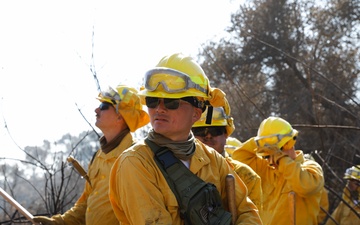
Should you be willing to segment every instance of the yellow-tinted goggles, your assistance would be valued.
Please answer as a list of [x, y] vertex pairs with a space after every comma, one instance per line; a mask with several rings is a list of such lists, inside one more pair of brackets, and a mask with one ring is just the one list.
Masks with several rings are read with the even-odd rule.
[[283, 138], [288, 136], [291, 137], [292, 137], [293, 131], [292, 129], [289, 133], [285, 134], [277, 134], [265, 136], [260, 137], [256, 137], [255, 140], [256, 143], [258, 147], [270, 147], [277, 146], [277, 145]]
[[168, 93], [174, 93], [183, 92], [191, 88], [196, 89], [208, 95], [208, 90], [204, 88], [192, 81], [190, 77], [186, 74], [179, 71], [167, 68], [156, 68], [148, 71], [145, 75], [145, 88], [150, 91], [155, 91], [161, 83], [164, 90]]

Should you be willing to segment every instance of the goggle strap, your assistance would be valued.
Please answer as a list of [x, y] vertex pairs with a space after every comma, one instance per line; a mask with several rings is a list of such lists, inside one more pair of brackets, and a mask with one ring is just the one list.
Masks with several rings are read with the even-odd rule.
[[115, 104], [116, 108], [116, 113], [119, 114], [119, 103], [121, 102], [118, 102]]
[[[207, 89], [206, 88], [202, 88], [199, 84], [193, 83], [195, 84], [194, 87], [196, 89], [206, 94], [208, 94]], [[190, 81], [192, 82], [191, 79]]]
[[211, 106], [208, 106], [208, 111], [207, 112], [206, 119], [205, 123], [207, 124], [211, 124], [213, 111], [213, 106], [209, 105]]

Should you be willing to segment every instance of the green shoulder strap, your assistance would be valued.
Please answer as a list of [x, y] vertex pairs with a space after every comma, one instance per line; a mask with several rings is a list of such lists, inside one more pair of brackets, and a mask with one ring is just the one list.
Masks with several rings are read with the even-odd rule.
[[190, 198], [202, 188], [206, 183], [201, 179], [190, 171], [179, 159], [174, 156], [172, 151], [165, 147], [161, 147], [146, 138], [145, 141], [155, 154], [155, 161], [162, 172], [167, 181], [169, 186], [175, 195], [179, 205], [180, 209], [181, 216], [183, 219], [187, 218], [185, 215], [186, 211]]

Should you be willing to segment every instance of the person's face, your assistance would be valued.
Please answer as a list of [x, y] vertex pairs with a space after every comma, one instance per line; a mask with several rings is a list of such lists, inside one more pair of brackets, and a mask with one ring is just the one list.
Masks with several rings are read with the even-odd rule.
[[194, 122], [198, 120], [201, 116], [202, 110], [193, 106], [189, 103], [185, 101], [180, 100], [178, 108], [174, 109], [170, 109], [166, 107], [164, 103], [164, 99], [158, 99], [158, 104], [153, 108], [148, 108], [150, 119], [151, 124], [155, 132], [160, 134], [174, 141], [183, 141], [187, 140], [189, 133]]
[[347, 185], [350, 191], [356, 191], [360, 186], [360, 181], [354, 179], [350, 179], [349, 181], [348, 179], [348, 183]]
[[117, 122], [119, 118], [119, 114], [117, 114], [115, 109], [113, 105], [109, 103], [105, 102], [102, 102], [95, 110], [96, 116], [96, 120], [95, 125], [102, 131], [108, 128], [111, 128], [115, 126], [116, 120]]
[[205, 144], [215, 149], [218, 153], [222, 154], [224, 150], [224, 147], [226, 143], [227, 136], [225, 127], [209, 126], [207, 127], [197, 127], [192, 129], [195, 136], [198, 139]]

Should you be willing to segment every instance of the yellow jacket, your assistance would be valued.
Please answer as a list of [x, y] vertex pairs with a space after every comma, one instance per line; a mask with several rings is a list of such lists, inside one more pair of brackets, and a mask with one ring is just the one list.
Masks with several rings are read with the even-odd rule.
[[[322, 223], [326, 221], [324, 221], [327, 216], [327, 214], [329, 210], [329, 205], [328, 192], [326, 188], [324, 187], [322, 191], [322, 193], [320, 203], [321, 208], [319, 212], [318, 219], [318, 224], [324, 224]], [[327, 212], [324, 212], [322, 209], [323, 209]]]
[[[360, 224], [360, 219], [342, 200], [337, 207], [331, 215], [334, 220], [340, 225], [356, 225]], [[345, 187], [343, 191], [343, 195], [342, 197], [359, 215], [360, 213], [360, 201], [358, 200], [357, 206], [355, 206], [354, 202], [349, 198], [350, 194], [349, 190]], [[334, 223], [329, 217], [325, 225], [334, 225], [337, 223]], [[359, 194], [359, 198], [360, 200], [360, 192]]]
[[52, 217], [56, 222], [56, 224], [60, 224], [73, 225], [77, 224], [96, 225], [109, 225], [120, 224], [113, 212], [109, 199], [108, 191], [109, 189], [109, 177], [111, 168], [116, 159], [122, 152], [134, 143], [132, 136], [129, 132], [116, 148], [106, 154], [103, 153], [101, 149], [97, 151], [96, 155], [93, 161], [89, 166], [88, 171], [88, 175], [90, 179], [91, 185], [87, 182], [86, 182], [84, 190], [82, 194], [74, 206], [62, 215], [56, 215]]
[[[136, 225], [143, 224], [182, 225], [184, 223], [180, 216], [178, 204], [176, 198], [159, 168], [154, 160], [154, 155], [151, 149], [143, 141], [130, 148], [121, 155], [115, 163], [111, 172], [110, 183], [110, 200], [116, 216], [122, 224], [131, 224]], [[227, 205], [225, 186], [225, 179], [227, 174], [234, 174], [224, 158], [213, 149], [196, 140], [196, 149], [194, 154], [191, 159], [190, 170], [199, 177], [205, 181], [213, 183], [219, 191], [225, 206]], [[247, 196], [247, 190], [245, 185], [237, 175], [234, 175], [236, 188], [236, 203], [238, 211], [238, 215], [237, 224], [262, 224], [256, 207]]]
[[277, 170], [269, 166], [267, 160], [257, 156], [255, 150], [257, 147], [253, 137], [233, 152], [232, 158], [247, 164], [261, 177], [263, 196], [263, 208], [262, 219], [264, 224], [269, 225], [289, 225], [292, 218], [291, 213], [293, 207], [289, 200], [289, 192], [295, 192], [296, 216], [296, 224], [303, 225], [317, 225], [317, 217], [319, 213], [321, 193], [324, 185], [324, 181], [322, 169], [320, 165], [314, 161], [310, 160], [304, 160], [302, 151], [296, 151], [297, 155], [295, 161], [288, 157], [284, 157], [279, 160], [279, 166]]
[[230, 157], [226, 157], [227, 160], [233, 168], [233, 169], [236, 173], [242, 180], [246, 186], [248, 190], [248, 196], [257, 207], [261, 216], [262, 210], [262, 194], [261, 179], [259, 175], [250, 167], [248, 165], [241, 162], [237, 160], [235, 160]]

